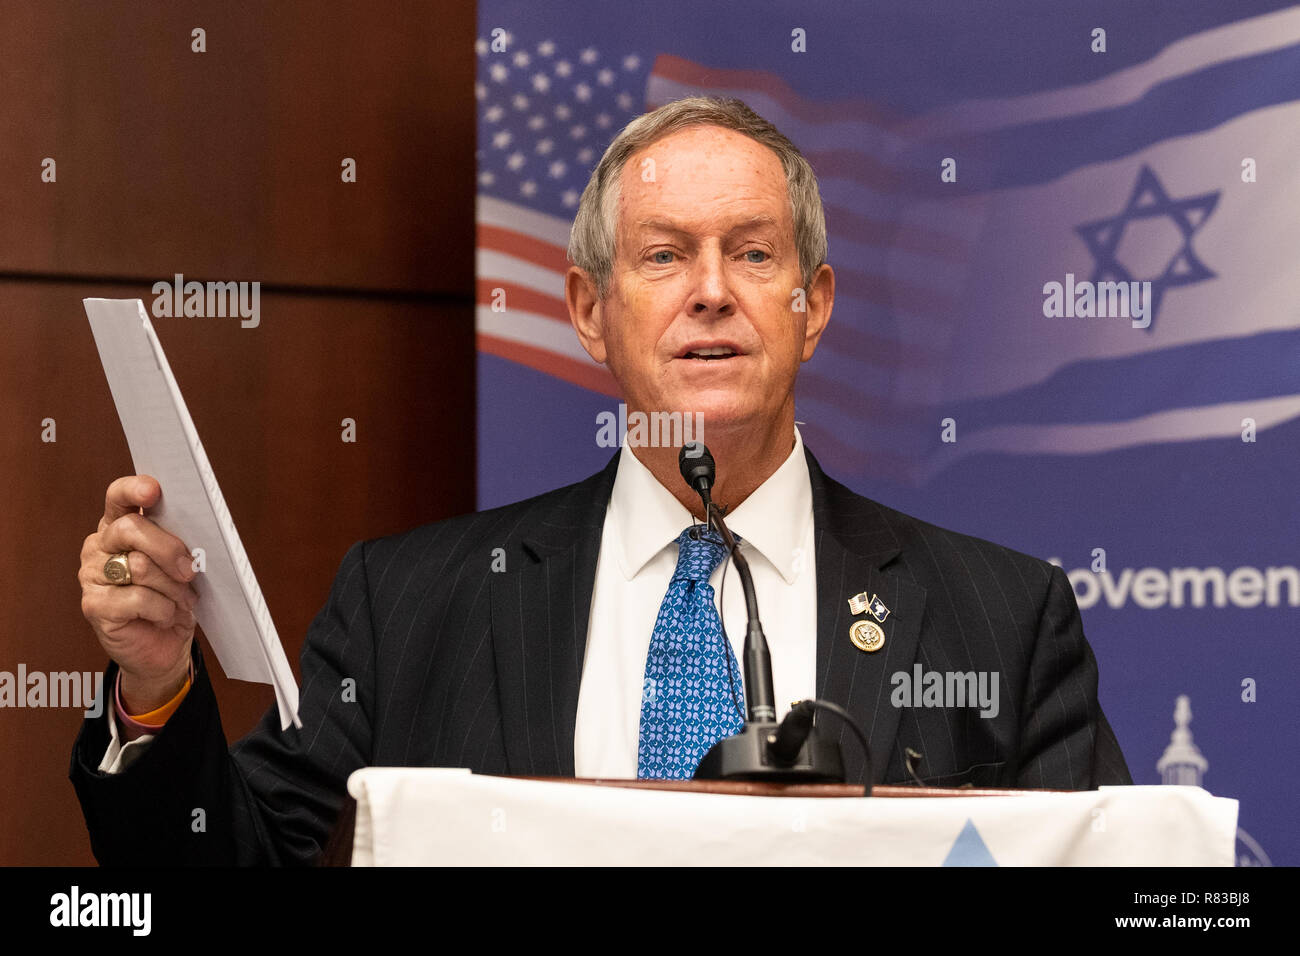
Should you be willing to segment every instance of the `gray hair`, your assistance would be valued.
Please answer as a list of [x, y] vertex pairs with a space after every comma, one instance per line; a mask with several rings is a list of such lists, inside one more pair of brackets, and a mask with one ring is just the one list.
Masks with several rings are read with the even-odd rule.
[[611, 285], [615, 252], [615, 225], [621, 174], [626, 163], [634, 153], [679, 130], [696, 126], [715, 126], [738, 132], [773, 150], [781, 161], [786, 177], [803, 285], [808, 288], [817, 269], [825, 262], [827, 254], [825, 219], [816, 177], [809, 162], [783, 133], [737, 98], [695, 97], [678, 99], [631, 121], [609, 145], [584, 189], [570, 234], [567, 257], [594, 279], [599, 296], [604, 299]]

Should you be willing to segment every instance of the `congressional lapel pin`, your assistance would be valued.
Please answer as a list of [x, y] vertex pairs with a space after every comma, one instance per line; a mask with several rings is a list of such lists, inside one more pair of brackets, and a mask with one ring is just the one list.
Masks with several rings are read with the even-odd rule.
[[876, 652], [885, 645], [885, 635], [883, 629], [876, 622], [868, 620], [857, 620], [850, 627], [850, 639], [855, 646], [865, 652]]
[[853, 615], [869, 613], [877, 620], [859, 620], [852, 623], [849, 634], [852, 643], [861, 650], [868, 653], [877, 651], [885, 645], [885, 634], [881, 625], [891, 612], [877, 595], [868, 596], [867, 592], [862, 592], [848, 599], [849, 608]]

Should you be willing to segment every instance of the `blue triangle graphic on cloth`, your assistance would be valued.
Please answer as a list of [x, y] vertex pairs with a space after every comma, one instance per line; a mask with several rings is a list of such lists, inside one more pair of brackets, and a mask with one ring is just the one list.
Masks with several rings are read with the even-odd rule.
[[958, 867], [993, 866], [998, 865], [969, 818], [955, 841], [942, 865]]

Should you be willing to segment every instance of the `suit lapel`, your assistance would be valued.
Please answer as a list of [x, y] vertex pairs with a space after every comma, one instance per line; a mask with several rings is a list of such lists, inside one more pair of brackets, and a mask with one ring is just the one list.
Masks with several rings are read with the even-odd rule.
[[[890, 674], [910, 670], [916, 655], [925, 602], [925, 589], [885, 569], [899, 556], [902, 544], [875, 504], [826, 477], [809, 451], [807, 455], [813, 496], [817, 586], [817, 697], [842, 705], [856, 718], [869, 736], [873, 764], [872, 783], [880, 783], [885, 777], [901, 714], [890, 702]], [[878, 595], [890, 612], [881, 626], [886, 638], [882, 649], [870, 653], [859, 650], [850, 640], [849, 631], [854, 620], [872, 620], [869, 614], [852, 615], [847, 599], [862, 592]], [[818, 718], [820, 725], [839, 738], [848, 781], [862, 780], [864, 764], [859, 744], [839, 720]]]
[[509, 773], [572, 776], [574, 772], [574, 737], [581, 672], [604, 517], [619, 460], [617, 453], [602, 472], [564, 491], [554, 505], [529, 516], [520, 531], [519, 549], [507, 547], [508, 556], [525, 564], [516, 572], [493, 575], [491, 585], [492, 636]]
[[[506, 549], [526, 564], [516, 572], [491, 576], [492, 635], [509, 773], [573, 776], [576, 714], [592, 596], [604, 517], [617, 469], [617, 453], [602, 472], [564, 491], [556, 503], [528, 517], [518, 539], [523, 551]], [[805, 447], [813, 495], [817, 585], [817, 696], [844, 706], [868, 732], [873, 760], [873, 784], [884, 778], [901, 714], [890, 703], [890, 674], [910, 670], [916, 656], [926, 591], [886, 568], [900, 555], [901, 544], [875, 504], [828, 478]], [[883, 625], [886, 645], [874, 653], [861, 652], [849, 641], [850, 624], [867, 616], [851, 614], [846, 600], [862, 591], [878, 595], [891, 612]], [[851, 733], [827, 720], [824, 726], [840, 740], [849, 781], [862, 779], [864, 760]]]

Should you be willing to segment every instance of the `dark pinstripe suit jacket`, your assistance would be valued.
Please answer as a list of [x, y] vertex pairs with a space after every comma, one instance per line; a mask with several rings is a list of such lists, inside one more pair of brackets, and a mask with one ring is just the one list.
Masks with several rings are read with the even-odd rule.
[[[274, 706], [254, 731], [228, 751], [210, 682], [195, 643], [196, 680], [188, 696], [145, 753], [122, 774], [107, 776], [95, 770], [109, 741], [105, 717], [85, 721], [73, 751], [71, 772], [98, 859], [103, 863], [309, 863], [321, 850], [344, 797], [346, 776], [365, 765], [451, 766], [489, 773], [573, 775], [575, 714], [603, 518], [616, 472], [617, 454], [603, 471], [587, 480], [513, 505], [430, 524], [406, 533], [355, 545], [344, 558], [327, 604], [314, 621], [302, 653], [301, 729], [281, 732]], [[875, 782], [907, 782], [905, 747], [924, 754], [917, 773], [933, 785], [1082, 789], [1131, 782], [1121, 750], [1097, 702], [1097, 663], [1085, 639], [1071, 587], [1059, 568], [999, 546], [932, 526], [865, 499], [827, 477], [809, 452], [816, 544], [818, 697], [845, 705], [870, 733]], [[998, 672], [1001, 707], [996, 717], [982, 718], [977, 708], [894, 707], [890, 676], [919, 664], [927, 671]], [[878, 593], [889, 609], [884, 648], [868, 655], [849, 642], [850, 595]], [[864, 764], [854, 740], [841, 734], [849, 780], [861, 780]], [[206, 828], [195, 833], [195, 808], [204, 809]]]

